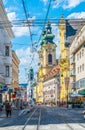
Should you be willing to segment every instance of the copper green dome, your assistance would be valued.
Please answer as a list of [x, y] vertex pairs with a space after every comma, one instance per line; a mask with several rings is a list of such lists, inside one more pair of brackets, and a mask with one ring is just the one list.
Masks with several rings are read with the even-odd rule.
[[42, 33], [43, 38], [42, 38], [41, 42], [41, 46], [45, 45], [49, 43], [54, 44], [53, 40], [55, 36], [54, 35], [53, 33], [52, 35], [52, 30], [51, 23], [49, 21], [46, 25], [45, 29]]

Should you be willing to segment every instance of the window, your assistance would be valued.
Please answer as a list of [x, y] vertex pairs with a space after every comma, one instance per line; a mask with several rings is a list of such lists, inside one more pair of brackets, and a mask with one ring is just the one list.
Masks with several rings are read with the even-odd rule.
[[9, 46], [5, 46], [5, 56], [9, 56]]
[[82, 71], [84, 71], [84, 64], [82, 64]]
[[79, 72], [79, 66], [78, 68], [78, 74]]
[[84, 80], [84, 87], [85, 85], [85, 78]]
[[80, 87], [82, 87], [82, 81], [80, 81]]
[[76, 89], [77, 88], [81, 87], [79, 85], [79, 81], [77, 81], [76, 84], [74, 82], [74, 88], [76, 85]]
[[80, 73], [81, 71], [81, 65], [80, 67]]
[[81, 51], [80, 53], [80, 59], [81, 57]]
[[77, 54], [77, 60], [79, 60], [79, 54]]
[[82, 49], [82, 56], [84, 56], [84, 49]]
[[9, 77], [9, 66], [6, 66], [6, 77]]
[[52, 55], [50, 54], [48, 54], [48, 63], [51, 64], [52, 64]]

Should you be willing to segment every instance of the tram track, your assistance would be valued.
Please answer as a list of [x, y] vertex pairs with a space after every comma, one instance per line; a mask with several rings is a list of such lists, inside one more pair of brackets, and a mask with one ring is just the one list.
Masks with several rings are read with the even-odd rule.
[[[35, 126], [35, 129], [33, 127], [33, 130], [39, 130], [40, 130], [40, 126], [41, 112], [41, 108], [36, 108], [32, 113], [28, 119], [26, 121], [22, 129], [20, 130], [27, 130], [28, 129], [30, 124], [29, 125], [30, 120], [32, 122], [33, 119], [37, 120], [37, 122]], [[37, 115], [34, 114], [38, 113], [37, 114]], [[37, 117], [36, 118], [36, 116], [37, 116]]]
[[[74, 130], [76, 129], [72, 126], [73, 125], [69, 123], [64, 119], [66, 119], [63, 115], [59, 115], [58, 113], [58, 118], [57, 119], [62, 121], [70, 130]], [[85, 129], [85, 126], [83, 124], [79, 123], [75, 122], [77, 121], [72, 120], [72, 118], [69, 119], [74, 123], [78, 123], [76, 124], [78, 125]]]

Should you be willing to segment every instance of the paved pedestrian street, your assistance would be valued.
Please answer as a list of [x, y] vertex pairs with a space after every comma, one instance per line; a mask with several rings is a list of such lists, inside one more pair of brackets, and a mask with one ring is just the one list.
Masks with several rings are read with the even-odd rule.
[[[39, 114], [39, 110], [37, 112], [36, 108], [30, 112], [24, 115], [22, 115], [18, 117], [15, 118], [17, 119], [13, 119], [7, 126], [1, 127], [0, 126], [0, 130], [7, 130], [5, 129], [10, 130], [85, 130], [85, 118], [84, 120], [83, 115], [82, 113], [83, 109], [78, 109], [80, 108], [74, 109], [70, 109], [59, 107], [61, 108], [57, 107], [50, 107], [42, 106], [38, 108], [38, 110], [39, 108], [41, 113], [40, 116]], [[39, 121], [38, 123], [38, 114], [39, 115]], [[32, 113], [32, 117], [31, 115]]]

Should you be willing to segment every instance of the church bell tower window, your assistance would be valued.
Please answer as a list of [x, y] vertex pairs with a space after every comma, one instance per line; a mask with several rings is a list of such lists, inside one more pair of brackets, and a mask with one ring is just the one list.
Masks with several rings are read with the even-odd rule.
[[48, 64], [52, 64], [52, 55], [50, 54], [48, 54]]

